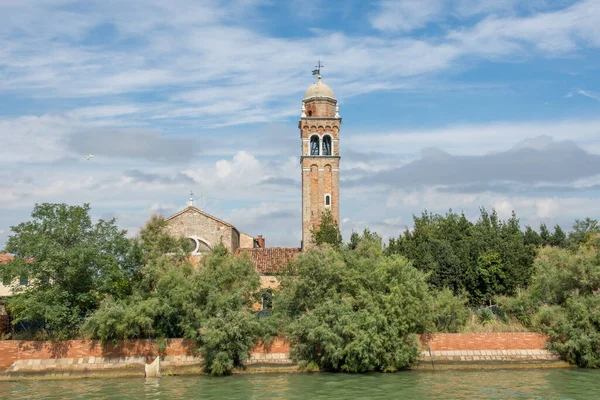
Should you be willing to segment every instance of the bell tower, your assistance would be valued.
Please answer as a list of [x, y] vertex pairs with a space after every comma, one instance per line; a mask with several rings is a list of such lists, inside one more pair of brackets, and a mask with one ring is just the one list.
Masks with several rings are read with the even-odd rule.
[[301, 165], [302, 171], [302, 246], [304, 250], [315, 244], [310, 230], [319, 226], [322, 214], [327, 210], [331, 212], [335, 221], [339, 223], [339, 166], [340, 162], [339, 141], [339, 134], [342, 120], [339, 114], [339, 108], [332, 89], [321, 81], [320, 62], [318, 68], [312, 72], [318, 76], [317, 82], [310, 86], [307, 90], [302, 101], [302, 112], [299, 125], [302, 147]]

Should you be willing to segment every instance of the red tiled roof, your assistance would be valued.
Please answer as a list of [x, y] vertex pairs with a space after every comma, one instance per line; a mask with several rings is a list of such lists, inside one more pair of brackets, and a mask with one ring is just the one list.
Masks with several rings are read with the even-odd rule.
[[14, 258], [15, 257], [9, 254], [4, 253], [0, 253], [0, 264], [5, 264], [9, 262]]
[[297, 256], [300, 252], [300, 248], [239, 248], [236, 252], [236, 256], [244, 253], [248, 254], [253, 263], [256, 270], [262, 274], [276, 274], [281, 268], [285, 266]]
[[[6, 264], [11, 261], [15, 258], [13, 255], [5, 253], [0, 253], [0, 265], [5, 264]], [[32, 262], [33, 260], [33, 258], [26, 258], [25, 261], [28, 262]]]

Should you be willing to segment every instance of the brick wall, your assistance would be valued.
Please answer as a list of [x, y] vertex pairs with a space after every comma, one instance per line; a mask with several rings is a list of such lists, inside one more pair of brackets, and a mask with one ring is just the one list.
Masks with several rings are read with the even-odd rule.
[[[131, 340], [121, 341], [116, 344], [103, 347], [99, 341], [85, 341], [79, 340], [55, 342], [41, 342], [6, 340], [0, 342], [0, 371], [7, 369], [11, 364], [18, 360], [61, 358], [75, 358], [98, 357], [110, 358], [131, 357], [154, 357], [160, 353], [156, 341], [150, 340]], [[515, 333], [475, 333], [453, 334], [437, 334], [433, 336], [430, 342], [431, 351], [464, 350], [542, 350], [546, 348], [547, 337], [537, 333], [527, 332]], [[163, 355], [170, 356], [196, 355], [196, 347], [194, 341], [182, 339], [170, 339]], [[253, 355], [259, 354], [278, 355], [289, 353], [290, 348], [288, 343], [280, 338], [276, 338], [270, 346], [257, 345], [252, 351]], [[422, 336], [421, 343], [426, 348], [427, 340]]]
[[275, 338], [270, 346], [258, 345], [254, 348], [252, 352], [255, 353], [289, 353], [290, 347], [288, 343], [283, 339], [279, 338]]
[[[99, 341], [89, 341], [77, 340], [53, 342], [45, 342], [5, 340], [0, 342], [0, 370], [4, 370], [17, 360], [36, 359], [63, 358], [106, 357], [124, 357], [141, 356], [152, 357], [158, 355], [158, 347], [156, 341], [150, 340], [129, 340], [121, 341], [116, 344], [103, 347]], [[181, 339], [171, 339], [166, 348], [166, 355], [194, 355], [196, 347], [193, 341]]]
[[[548, 337], [538, 333], [530, 332], [503, 332], [499, 333], [485, 332], [480, 333], [439, 334], [434, 334], [429, 343], [431, 351], [456, 350], [539, 350], [546, 349], [546, 344], [548, 341]], [[421, 345], [427, 349], [427, 337], [421, 336]]]
[[[152, 340], [130, 340], [120, 341], [116, 344], [110, 344], [103, 347], [99, 341], [89, 341], [77, 340], [54, 342], [46, 342], [3, 340], [0, 344], [0, 371], [5, 370], [17, 360], [64, 358], [78, 358], [99, 357], [110, 358], [133, 357], [154, 357], [158, 355], [159, 351], [156, 341]], [[169, 356], [197, 355], [195, 341], [183, 339], [170, 339], [163, 354]], [[267, 354], [280, 353], [289, 353], [289, 346], [283, 339], [275, 339], [269, 348], [262, 345], [256, 346], [252, 353]]]

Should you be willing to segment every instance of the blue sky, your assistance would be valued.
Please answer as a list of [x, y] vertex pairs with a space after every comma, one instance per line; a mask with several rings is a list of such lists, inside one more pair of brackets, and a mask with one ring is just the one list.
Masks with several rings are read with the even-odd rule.
[[[596, 0], [416, 0], [344, 1], [206, 0], [140, 1], [0, 0], [0, 244], [6, 240], [11, 226], [27, 219], [35, 202], [91, 203], [94, 217], [116, 217], [119, 224], [134, 234], [153, 212], [168, 215], [184, 207], [192, 189], [205, 210], [252, 234], [264, 234], [270, 246], [296, 246], [300, 240], [300, 181], [298, 120], [304, 91], [314, 80], [310, 73], [319, 57], [324, 61], [323, 80], [335, 90], [343, 119], [341, 142], [341, 223], [344, 235], [367, 226], [386, 237], [395, 236], [423, 210], [442, 213], [451, 208], [476, 219], [479, 207], [494, 208], [505, 218], [514, 209], [524, 225], [559, 224], [567, 230], [575, 218], [599, 217], [600, 173], [600, 3]], [[96, 154], [92, 161], [84, 160], [88, 152]]]

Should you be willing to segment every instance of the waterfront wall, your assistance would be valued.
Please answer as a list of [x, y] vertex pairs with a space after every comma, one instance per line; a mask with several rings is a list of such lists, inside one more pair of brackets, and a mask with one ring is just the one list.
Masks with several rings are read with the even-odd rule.
[[435, 334], [430, 337], [423, 335], [420, 339], [421, 345], [424, 349], [434, 351], [487, 350], [545, 350], [549, 339], [547, 336], [533, 332], [483, 332], [479, 333], [441, 334]]
[[[40, 372], [58, 370], [108, 370], [126, 366], [138, 368], [158, 355], [164, 356], [165, 366], [180, 367], [201, 366], [202, 360], [197, 352], [194, 341], [185, 339], [171, 339], [161, 345], [156, 340], [125, 340], [103, 346], [100, 341], [86, 341], [80, 340], [49, 342], [19, 341], [11, 340], [0, 341], [0, 371], [11, 373]], [[509, 332], [505, 333], [484, 333], [438, 334], [420, 337], [422, 350], [420, 368], [437, 368], [445, 364], [453, 368], [471, 365], [548, 364], [559, 366], [560, 358], [546, 350], [547, 336], [532, 332]], [[285, 340], [278, 338], [269, 346], [258, 345], [251, 352], [245, 365], [254, 367], [285, 366], [295, 365], [289, 357], [290, 346]]]
[[[171, 339], [167, 341], [165, 346], [160, 346], [156, 340], [125, 340], [103, 346], [100, 341], [90, 341], [76, 340], [49, 342], [6, 340], [0, 340], [0, 371], [6, 369], [18, 360], [70, 359], [82, 359], [94, 357], [96, 359], [113, 359], [135, 357], [153, 358], [158, 355], [167, 356], [197, 356], [196, 345], [193, 340], [183, 339]], [[261, 360], [265, 362], [283, 358], [281, 354], [289, 354], [289, 346], [283, 339], [275, 339], [269, 347], [258, 345], [250, 354], [252, 360]]]

